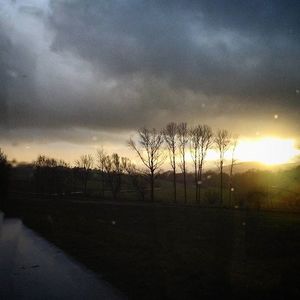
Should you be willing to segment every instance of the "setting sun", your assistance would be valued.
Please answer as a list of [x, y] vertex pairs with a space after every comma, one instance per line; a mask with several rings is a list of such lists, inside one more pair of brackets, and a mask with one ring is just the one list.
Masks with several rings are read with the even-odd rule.
[[237, 147], [236, 152], [236, 158], [240, 161], [254, 161], [262, 163], [268, 165], [273, 165], [286, 163], [290, 162], [294, 157], [300, 153], [300, 151], [296, 149], [295, 142], [293, 139], [284, 139], [272, 137], [266, 137], [261, 139], [253, 140], [241, 140]]

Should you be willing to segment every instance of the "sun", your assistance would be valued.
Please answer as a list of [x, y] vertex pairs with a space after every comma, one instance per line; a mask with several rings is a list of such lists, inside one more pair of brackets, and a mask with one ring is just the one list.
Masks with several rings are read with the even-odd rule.
[[250, 140], [241, 140], [237, 147], [236, 152], [236, 158], [240, 161], [254, 161], [262, 163], [268, 165], [275, 165], [287, 163], [291, 162], [295, 156], [300, 154], [300, 151], [296, 149], [295, 142], [293, 139], [284, 139], [273, 137], [265, 137], [260, 139]]

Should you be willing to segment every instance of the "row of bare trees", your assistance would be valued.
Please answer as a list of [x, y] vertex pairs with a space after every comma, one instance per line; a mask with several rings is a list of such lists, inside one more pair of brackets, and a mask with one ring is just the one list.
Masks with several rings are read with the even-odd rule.
[[111, 192], [114, 199], [118, 199], [119, 194], [121, 190], [122, 185], [122, 181], [123, 175], [128, 175], [127, 178], [129, 178], [133, 187], [134, 187], [139, 196], [144, 199], [145, 195], [146, 187], [145, 181], [143, 175], [139, 169], [126, 157], [122, 157], [116, 153], [110, 154], [112, 155], [107, 154], [103, 148], [97, 150], [95, 161], [92, 155], [82, 155], [79, 160], [76, 161], [76, 167], [81, 171], [82, 175], [81, 176], [84, 188], [84, 193], [87, 194], [87, 185], [91, 175], [93, 169], [97, 169], [101, 178], [101, 194], [103, 198], [105, 191], [107, 187]]
[[104, 197], [104, 193], [107, 189], [111, 192], [113, 199], [117, 199], [121, 190], [123, 175], [126, 175], [127, 181], [131, 181], [131, 185], [138, 194], [140, 198], [144, 199], [147, 187], [143, 174], [128, 158], [120, 156], [116, 153], [109, 155], [102, 148], [97, 150], [96, 157], [90, 154], [81, 155], [75, 162], [75, 166], [72, 167], [64, 161], [48, 157], [40, 154], [33, 164], [34, 168], [34, 179], [36, 191], [41, 194], [51, 194], [78, 193], [78, 187], [81, 186], [83, 191], [79, 192], [87, 196], [88, 190], [88, 186], [93, 176], [97, 174], [101, 181], [100, 186], [101, 196]]
[[[131, 138], [128, 143], [131, 149], [135, 151], [145, 167], [149, 177], [151, 196], [151, 200], [154, 201], [154, 183], [155, 179], [159, 173], [161, 167], [164, 163], [166, 158], [165, 150], [167, 150], [171, 168], [173, 175], [173, 197], [175, 204], [177, 201], [177, 188], [176, 177], [177, 167], [178, 165], [183, 175], [184, 189], [184, 200], [187, 204], [187, 184], [186, 180], [187, 168], [187, 155], [188, 149], [193, 162], [194, 172], [195, 194], [196, 202], [200, 204], [201, 200], [201, 188], [204, 164], [209, 150], [213, 149], [217, 150], [219, 156], [218, 161], [218, 166], [220, 174], [220, 204], [223, 204], [223, 176], [224, 170], [225, 154], [231, 149], [232, 153], [231, 158], [230, 175], [232, 178], [234, 162], [235, 164], [234, 154], [237, 144], [237, 138], [232, 136], [227, 130], [219, 130], [214, 134], [211, 128], [207, 125], [198, 125], [190, 127], [184, 122], [177, 124], [173, 122], [167, 124], [165, 128], [159, 131], [155, 129], [142, 128], [137, 131], [137, 141]], [[232, 182], [230, 181], [229, 196], [231, 200]]]
[[[97, 151], [97, 155], [83, 155], [77, 160], [76, 165], [72, 167], [64, 161], [51, 158], [42, 155], [37, 158], [33, 165], [16, 164], [8, 161], [6, 155], [0, 150], [0, 207], [4, 206], [9, 191], [25, 192], [39, 191], [39, 196], [55, 195], [59, 196], [77, 193], [78, 189], [82, 187], [82, 192], [89, 193], [95, 192], [99, 195], [99, 185], [102, 196], [106, 196], [110, 191], [114, 199], [118, 198], [121, 191], [131, 199], [130, 193], [135, 192], [142, 201], [150, 191], [149, 184], [150, 175], [134, 165], [128, 158], [122, 157], [115, 153], [109, 156], [102, 148]], [[244, 208], [277, 207], [299, 208], [299, 190], [296, 185], [300, 177], [300, 166], [288, 171], [273, 172], [267, 171], [250, 170], [246, 172], [233, 174], [235, 159], [234, 155], [237, 145], [237, 140], [234, 136], [229, 139], [225, 132], [219, 131], [214, 137], [211, 147], [220, 146], [218, 165], [222, 171], [222, 175], [212, 170], [205, 170], [203, 177], [203, 188], [205, 188], [205, 204], [214, 205], [218, 203], [217, 187], [223, 185], [229, 187], [228, 204], [231, 208], [233, 204]], [[186, 133], [178, 136], [177, 144], [178, 148], [175, 160], [178, 167], [184, 171], [185, 154], [190, 151], [190, 136], [184, 128], [177, 127]], [[226, 148], [227, 149], [226, 162], [231, 162], [227, 166], [227, 172], [223, 174]], [[192, 173], [187, 173], [188, 183], [194, 185]], [[165, 179], [169, 177], [168, 172], [160, 176]], [[197, 163], [197, 174], [201, 174], [200, 170]], [[280, 188], [283, 181], [287, 186]], [[191, 170], [193, 170], [193, 162], [191, 158]], [[154, 170], [156, 177], [159, 171]], [[160, 151], [164, 151], [162, 143]], [[232, 200], [233, 190], [235, 195]], [[142, 149], [138, 143], [138, 149]], [[201, 169], [201, 158], [199, 158], [200, 164]], [[169, 147], [165, 143], [165, 148]]]
[[[87, 195], [88, 183], [96, 168], [101, 178], [101, 193], [104, 197], [104, 191], [108, 188], [111, 192], [114, 199], [117, 199], [121, 190], [122, 181], [125, 174], [131, 180], [131, 184], [135, 189], [141, 198], [145, 198], [145, 193], [147, 189], [147, 180], [150, 188], [150, 199], [154, 202], [154, 194], [155, 180], [160, 172], [167, 158], [169, 158], [169, 162], [171, 167], [173, 180], [173, 202], [177, 203], [177, 174], [179, 169], [183, 177], [184, 199], [184, 203], [187, 203], [187, 169], [188, 161], [192, 161], [194, 177], [195, 197], [196, 203], [200, 204], [202, 201], [202, 191], [204, 167], [209, 150], [214, 149], [218, 154], [217, 165], [219, 169], [220, 179], [220, 204], [223, 204], [223, 179], [225, 155], [230, 149], [231, 153], [230, 177], [229, 190], [229, 199], [230, 203], [233, 189], [232, 182], [233, 169], [235, 162], [234, 154], [237, 144], [237, 138], [235, 138], [226, 130], [218, 130], [215, 134], [208, 125], [201, 124], [189, 127], [186, 122], [178, 123], [170, 122], [162, 130], [150, 129], [145, 127], [138, 130], [136, 139], [131, 138], [128, 142], [129, 147], [134, 150], [141, 162], [144, 168], [138, 167], [131, 162], [128, 158], [119, 156], [117, 153], [109, 154], [102, 148], [97, 150], [96, 159], [90, 154], [83, 155], [76, 161], [73, 170], [73, 174], [81, 182], [83, 189], [83, 193]], [[45, 185], [49, 185], [49, 179], [41, 180], [41, 178], [59, 178], [57, 174], [61, 174], [63, 170], [70, 168], [65, 162], [45, 157], [40, 155], [35, 163], [37, 180], [43, 191]]]

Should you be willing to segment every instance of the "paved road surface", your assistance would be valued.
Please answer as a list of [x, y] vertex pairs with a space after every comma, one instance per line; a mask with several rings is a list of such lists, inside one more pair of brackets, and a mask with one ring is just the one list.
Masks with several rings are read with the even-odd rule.
[[77, 299], [124, 299], [118, 291], [114, 289], [107, 283], [90, 271], [69, 257], [56, 247], [37, 235], [32, 231], [22, 224], [21, 220], [15, 219], [5, 219], [0, 211], [0, 299]]

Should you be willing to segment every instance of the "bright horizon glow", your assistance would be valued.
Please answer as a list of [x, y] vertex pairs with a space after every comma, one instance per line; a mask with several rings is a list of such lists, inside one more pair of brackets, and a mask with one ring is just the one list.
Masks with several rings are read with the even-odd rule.
[[254, 161], [262, 163], [268, 165], [274, 165], [288, 163], [292, 161], [295, 156], [300, 154], [300, 151], [296, 149], [295, 142], [293, 139], [284, 139], [272, 137], [267, 137], [254, 140], [242, 140], [238, 145], [236, 151], [236, 158], [241, 161]]
[[[284, 139], [276, 137], [261, 137], [263, 138], [251, 139], [242, 139], [239, 141], [235, 151], [234, 158], [236, 160], [239, 162], [256, 162], [271, 166], [281, 164], [292, 162], [295, 157], [300, 154], [300, 150], [296, 149], [295, 142], [293, 139]], [[207, 160], [214, 160], [218, 159], [218, 153], [214, 150], [210, 150], [207, 156]], [[231, 160], [231, 149], [226, 153], [225, 158], [227, 160]]]
[[[263, 137], [254, 139], [246, 138], [241, 138], [238, 143], [234, 157], [237, 162], [258, 162], [269, 166], [282, 164], [296, 161], [295, 160], [296, 156], [300, 155], [300, 150], [297, 149], [295, 140], [276, 137]], [[42, 154], [59, 159], [63, 159], [71, 164], [83, 154], [92, 154], [95, 158], [96, 149], [102, 147], [96, 141], [92, 144], [86, 145], [82, 145], [67, 143], [31, 144], [20, 145], [17, 147], [3, 147], [4, 152], [8, 155], [9, 159], [15, 158], [19, 161], [31, 162], [36, 159], [39, 154]], [[111, 143], [102, 145], [107, 153], [117, 152], [122, 156], [126, 156], [133, 160], [137, 165], [141, 164], [136, 155], [122, 142], [115, 145]], [[206, 159], [209, 165], [218, 159], [218, 154], [216, 150], [213, 149], [208, 151]], [[231, 149], [225, 154], [225, 164], [229, 163], [231, 159]], [[187, 162], [192, 164], [192, 159], [189, 151], [187, 154]], [[165, 163], [166, 167], [168, 166], [168, 158]]]

